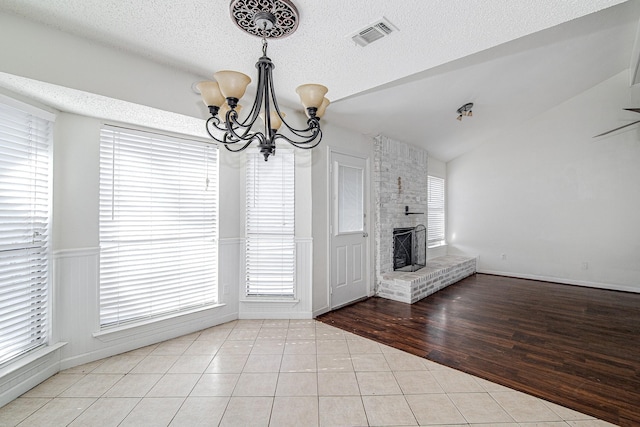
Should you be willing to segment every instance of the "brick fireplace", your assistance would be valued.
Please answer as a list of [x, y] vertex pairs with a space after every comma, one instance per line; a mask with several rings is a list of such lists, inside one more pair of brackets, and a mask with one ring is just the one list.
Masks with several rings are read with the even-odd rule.
[[[406, 271], [401, 271], [412, 263], [407, 255], [400, 256], [394, 252], [394, 230], [414, 230], [421, 224], [427, 227], [428, 156], [426, 151], [381, 135], [375, 138], [375, 153], [373, 174], [375, 205], [375, 290], [379, 296], [407, 303], [412, 303], [476, 272], [476, 258], [461, 256], [440, 256], [431, 260], [425, 245], [424, 268], [410, 268]], [[400, 269], [398, 264], [404, 264]], [[405, 237], [405, 246], [408, 244]]]
[[416, 147], [380, 135], [375, 138], [373, 179], [375, 204], [375, 242], [376, 246], [375, 261], [376, 285], [380, 283], [383, 274], [394, 270], [393, 241], [393, 230], [399, 228], [413, 228], [420, 224], [427, 225], [427, 152]]

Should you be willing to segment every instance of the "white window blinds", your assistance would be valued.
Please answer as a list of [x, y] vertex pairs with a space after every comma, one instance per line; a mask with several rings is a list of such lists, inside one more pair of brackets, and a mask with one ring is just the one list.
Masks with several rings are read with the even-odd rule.
[[432, 176], [428, 176], [428, 246], [433, 247], [445, 244], [445, 183], [444, 179]]
[[295, 297], [295, 250], [294, 213], [295, 209], [294, 196], [294, 153], [290, 150], [279, 150], [277, 155], [270, 157], [267, 163], [259, 152], [247, 153], [246, 199], [246, 296]]
[[217, 299], [217, 145], [151, 133], [106, 126], [101, 130], [100, 153], [100, 323], [103, 328], [133, 321], [191, 309], [215, 303]]
[[48, 329], [48, 255], [50, 190], [49, 179], [50, 148], [52, 143], [52, 123], [55, 116], [9, 101], [12, 105], [6, 105], [3, 97], [0, 101], [0, 366], [29, 351], [47, 343]]
[[338, 229], [339, 233], [343, 233], [364, 232], [364, 202], [363, 185], [364, 169], [338, 164]]

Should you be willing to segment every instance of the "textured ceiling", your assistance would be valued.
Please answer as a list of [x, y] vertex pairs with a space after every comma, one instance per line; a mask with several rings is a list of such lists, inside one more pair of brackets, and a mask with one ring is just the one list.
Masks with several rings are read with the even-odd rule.
[[[298, 31], [290, 37], [269, 42], [269, 55], [276, 65], [275, 82], [279, 98], [293, 103], [296, 85], [311, 82], [322, 83], [330, 88], [328, 96], [334, 103], [327, 112], [326, 119], [366, 134], [386, 133], [393, 137], [424, 147], [441, 160], [448, 160], [471, 148], [493, 132], [500, 114], [507, 113], [508, 123], [519, 120], [513, 105], [536, 107], [518, 109], [524, 114], [535, 114], [622, 70], [627, 66], [637, 23], [637, 2], [613, 8], [617, 14], [604, 9], [624, 2], [620, 0], [402, 0], [294, 0], [301, 14]], [[123, 50], [206, 77], [221, 69], [234, 69], [253, 75], [255, 62], [260, 54], [260, 40], [238, 30], [230, 19], [227, 0], [138, 0], [134, 2], [118, 0], [1, 0], [0, 9]], [[348, 35], [384, 16], [400, 30], [364, 48], [353, 44]], [[466, 101], [476, 101], [475, 132], [460, 134], [454, 110]], [[588, 58], [587, 51], [593, 48], [605, 50]], [[540, 88], [553, 93], [544, 95], [535, 86], [543, 83]], [[599, 11], [602, 19], [586, 16]], [[482, 116], [493, 118], [483, 122]]]
[[[382, 133], [390, 137], [424, 146], [436, 158], [448, 161], [472, 149], [494, 135], [507, 131], [619, 73], [629, 67], [637, 28], [640, 2], [630, 2], [564, 24], [449, 63], [344, 100], [333, 105], [331, 120], [344, 126], [357, 122], [360, 133], [373, 136]], [[457, 122], [456, 109], [468, 102], [474, 102], [474, 116]], [[381, 99], [384, 110], [400, 112], [387, 117], [379, 115]], [[636, 105], [640, 100], [629, 99], [630, 105]], [[595, 127], [590, 133], [594, 135], [601, 132]]]

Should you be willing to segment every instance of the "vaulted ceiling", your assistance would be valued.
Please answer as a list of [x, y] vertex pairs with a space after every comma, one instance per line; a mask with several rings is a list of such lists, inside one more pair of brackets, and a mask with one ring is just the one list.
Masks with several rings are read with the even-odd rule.
[[[324, 120], [370, 135], [381, 133], [424, 148], [437, 158], [448, 161], [471, 149], [492, 136], [550, 108], [629, 67], [640, 14], [640, 2], [615, 0], [528, 0], [441, 0], [435, 1], [413, 0], [394, 1], [382, 0], [293, 0], [300, 13], [300, 26], [292, 36], [269, 42], [269, 55], [276, 65], [275, 82], [279, 99], [291, 104], [296, 103], [295, 86], [309, 82], [323, 83], [330, 88], [328, 96], [333, 102]], [[209, 78], [215, 70], [232, 69], [255, 75], [254, 63], [261, 53], [261, 40], [241, 32], [229, 18], [228, 1], [194, 0], [171, 1], [141, 0], [130, 2], [109, 0], [3, 0], [0, 9], [115, 48], [128, 51], [155, 61]], [[348, 36], [382, 17], [386, 18], [399, 30], [365, 47], [357, 46]], [[474, 117], [457, 122], [455, 110], [466, 102], [474, 102]]]

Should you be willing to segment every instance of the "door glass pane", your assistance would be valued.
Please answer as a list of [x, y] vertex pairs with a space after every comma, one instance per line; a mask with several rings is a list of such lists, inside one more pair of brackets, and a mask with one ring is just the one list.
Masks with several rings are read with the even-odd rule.
[[363, 210], [363, 170], [361, 169], [342, 165], [339, 165], [338, 174], [338, 229], [339, 233], [360, 232], [364, 231]]

